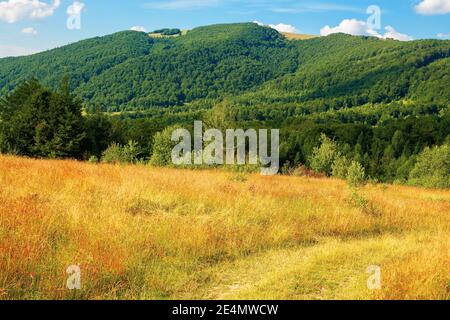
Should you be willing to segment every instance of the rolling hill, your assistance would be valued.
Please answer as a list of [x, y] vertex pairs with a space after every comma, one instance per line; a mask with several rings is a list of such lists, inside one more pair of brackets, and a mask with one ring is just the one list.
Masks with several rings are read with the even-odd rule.
[[67, 75], [76, 94], [84, 100], [87, 106], [108, 111], [141, 110], [184, 105], [189, 103], [233, 97], [239, 103], [246, 105], [299, 105], [311, 110], [323, 110], [359, 106], [369, 103], [382, 103], [407, 99], [437, 103], [447, 103], [450, 99], [449, 83], [450, 53], [450, 41], [426, 40], [410, 42], [402, 42], [365, 37], [357, 37], [340, 34], [300, 41], [290, 40], [292, 36], [285, 36], [270, 28], [251, 23], [199, 27], [179, 37], [167, 38], [153, 38], [145, 33], [129, 31], [83, 41], [45, 52], [25, 57], [0, 59], [0, 95], [9, 92], [21, 81], [34, 77], [53, 88]]

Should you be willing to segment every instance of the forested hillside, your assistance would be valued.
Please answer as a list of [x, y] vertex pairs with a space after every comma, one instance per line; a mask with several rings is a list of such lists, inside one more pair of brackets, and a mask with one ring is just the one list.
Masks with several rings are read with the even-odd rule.
[[148, 54], [154, 41], [144, 34], [136, 32], [122, 32], [113, 35], [86, 40], [59, 48], [33, 55], [24, 57], [0, 59], [0, 92], [3, 94], [13, 89], [21, 82], [34, 77], [46, 84], [55, 88], [65, 76], [70, 76], [72, 89], [78, 88], [114, 66], [118, 65], [130, 59]]
[[305, 107], [310, 111], [321, 111], [362, 105], [366, 103], [382, 103], [405, 99], [444, 103], [450, 100], [449, 90], [450, 42], [433, 40], [408, 42], [349, 36], [341, 34], [301, 41], [290, 41], [273, 29], [250, 23], [246, 24], [218, 25], [197, 28], [180, 37], [170, 38], [151, 38], [146, 33], [127, 31], [104, 37], [92, 39], [28, 57], [0, 59], [0, 93], [7, 93], [23, 80], [35, 77], [44, 84], [54, 87], [66, 76], [70, 76], [72, 89], [91, 108], [98, 107], [105, 111], [144, 110], [158, 107], [179, 106], [202, 99], [218, 99], [231, 96], [239, 96], [238, 103], [257, 106], [291, 105]]
[[450, 91], [448, 87], [450, 80], [450, 41], [427, 40], [411, 42], [402, 42], [390, 40], [381, 40], [371, 37], [357, 37], [341, 34], [296, 42], [300, 62], [298, 71], [269, 82], [256, 91], [244, 95], [241, 101], [255, 105], [273, 104], [284, 105], [291, 104], [306, 108], [311, 112], [357, 106], [369, 103], [384, 103], [406, 99], [427, 102], [450, 102]]

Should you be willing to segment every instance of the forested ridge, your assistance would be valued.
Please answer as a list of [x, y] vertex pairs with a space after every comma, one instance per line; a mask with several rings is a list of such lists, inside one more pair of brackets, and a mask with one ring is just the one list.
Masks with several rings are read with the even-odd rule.
[[248, 24], [217, 25], [197, 28], [180, 37], [172, 38], [151, 38], [146, 33], [129, 31], [83, 41], [57, 49], [26, 57], [0, 59], [0, 92], [4, 94], [24, 80], [35, 77], [45, 85], [55, 87], [66, 76], [70, 76], [70, 86], [89, 108], [100, 108], [104, 111], [147, 110], [152, 108], [182, 105], [202, 99], [218, 99], [228, 96], [239, 96], [239, 102], [246, 105], [263, 105], [292, 104], [322, 111], [332, 108], [351, 107], [371, 102], [375, 103], [399, 100], [405, 98], [430, 102], [447, 102], [450, 98], [448, 87], [450, 60], [450, 41], [427, 40], [404, 42], [339, 34], [302, 41], [288, 41], [274, 29]]
[[[127, 31], [83, 41], [63, 47], [26, 57], [0, 59], [0, 152], [39, 157], [66, 157], [132, 162], [149, 160], [167, 144], [167, 133], [175, 126], [191, 126], [194, 120], [204, 120], [221, 128], [225, 126], [249, 128], [281, 128], [281, 158], [285, 174], [314, 172], [346, 178], [349, 173], [341, 168], [353, 166], [359, 174], [378, 181], [410, 183], [429, 186], [450, 187], [449, 145], [450, 141], [450, 41], [430, 40], [404, 42], [338, 34], [306, 40], [288, 40], [275, 30], [251, 23], [199, 27], [176, 37], [150, 37], [147, 33]], [[28, 129], [26, 119], [32, 119], [36, 118]], [[87, 113], [80, 118], [82, 109]], [[328, 159], [324, 164], [320, 157]], [[64, 106], [56, 107], [57, 101]]]

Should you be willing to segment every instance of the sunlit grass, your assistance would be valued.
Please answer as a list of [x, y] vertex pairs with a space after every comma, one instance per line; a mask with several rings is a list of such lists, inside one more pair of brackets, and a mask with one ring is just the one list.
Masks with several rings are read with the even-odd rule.
[[[152, 168], [144, 166], [119, 166], [97, 165], [67, 161], [42, 161], [0, 156], [0, 299], [220, 299], [450, 299], [450, 192], [397, 186], [374, 185], [351, 191], [344, 182], [336, 180], [251, 175], [241, 180], [234, 179], [232, 173], [223, 171], [194, 171]], [[66, 268], [71, 265], [81, 266], [82, 291], [66, 290]], [[382, 289], [374, 291], [367, 289], [367, 268], [372, 264], [382, 268]]]

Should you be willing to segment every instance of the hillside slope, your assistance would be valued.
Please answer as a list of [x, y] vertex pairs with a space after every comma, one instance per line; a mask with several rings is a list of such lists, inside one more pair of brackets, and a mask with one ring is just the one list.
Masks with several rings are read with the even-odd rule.
[[35, 77], [40, 80], [53, 87], [57, 86], [64, 76], [70, 76], [72, 87], [79, 87], [97, 75], [112, 67], [130, 59], [148, 54], [154, 42], [143, 33], [133, 32], [121, 32], [113, 35], [86, 40], [30, 56], [0, 59], [0, 92], [4, 93], [13, 89], [18, 83], [31, 77]]
[[410, 42], [402, 42], [390, 40], [381, 40], [370, 37], [357, 37], [341, 34], [296, 42], [299, 54], [300, 65], [298, 71], [294, 74], [287, 75], [266, 83], [257, 90], [244, 95], [241, 100], [261, 105], [268, 104], [278, 104], [285, 105], [291, 103], [309, 107], [309, 110], [318, 111], [363, 105], [367, 103], [384, 103], [406, 99], [447, 104], [450, 99], [450, 90], [448, 85], [450, 81], [450, 41], [425, 40]]
[[[289, 299], [449, 299], [449, 230], [450, 192], [397, 186], [370, 185], [354, 192], [339, 180], [250, 175], [236, 179], [232, 173], [223, 171], [183, 171], [135, 166], [95, 165], [71, 161], [44, 161], [0, 156], [0, 299]], [[75, 264], [81, 267], [82, 291], [65, 290], [66, 268]], [[367, 283], [370, 275], [366, 272], [370, 266], [381, 266], [382, 290], [368, 290]]]
[[0, 95], [9, 92], [21, 81], [34, 77], [48, 85], [55, 86], [66, 75], [70, 77], [73, 90], [91, 107], [99, 107], [106, 111], [140, 110], [155, 107], [177, 106], [205, 99], [219, 99], [238, 96], [241, 103], [254, 105], [300, 104], [314, 110], [358, 106], [370, 102], [386, 102], [405, 99], [411, 99], [429, 102], [446, 103], [450, 100], [449, 79], [450, 53], [450, 41], [431, 40], [407, 42], [348, 36], [340, 34], [300, 41], [290, 40], [272, 29], [251, 23], [218, 25], [197, 28], [180, 37], [168, 38], [152, 38], [144, 33], [127, 31], [104, 37], [91, 39], [46, 52], [26, 57], [0, 59]]

